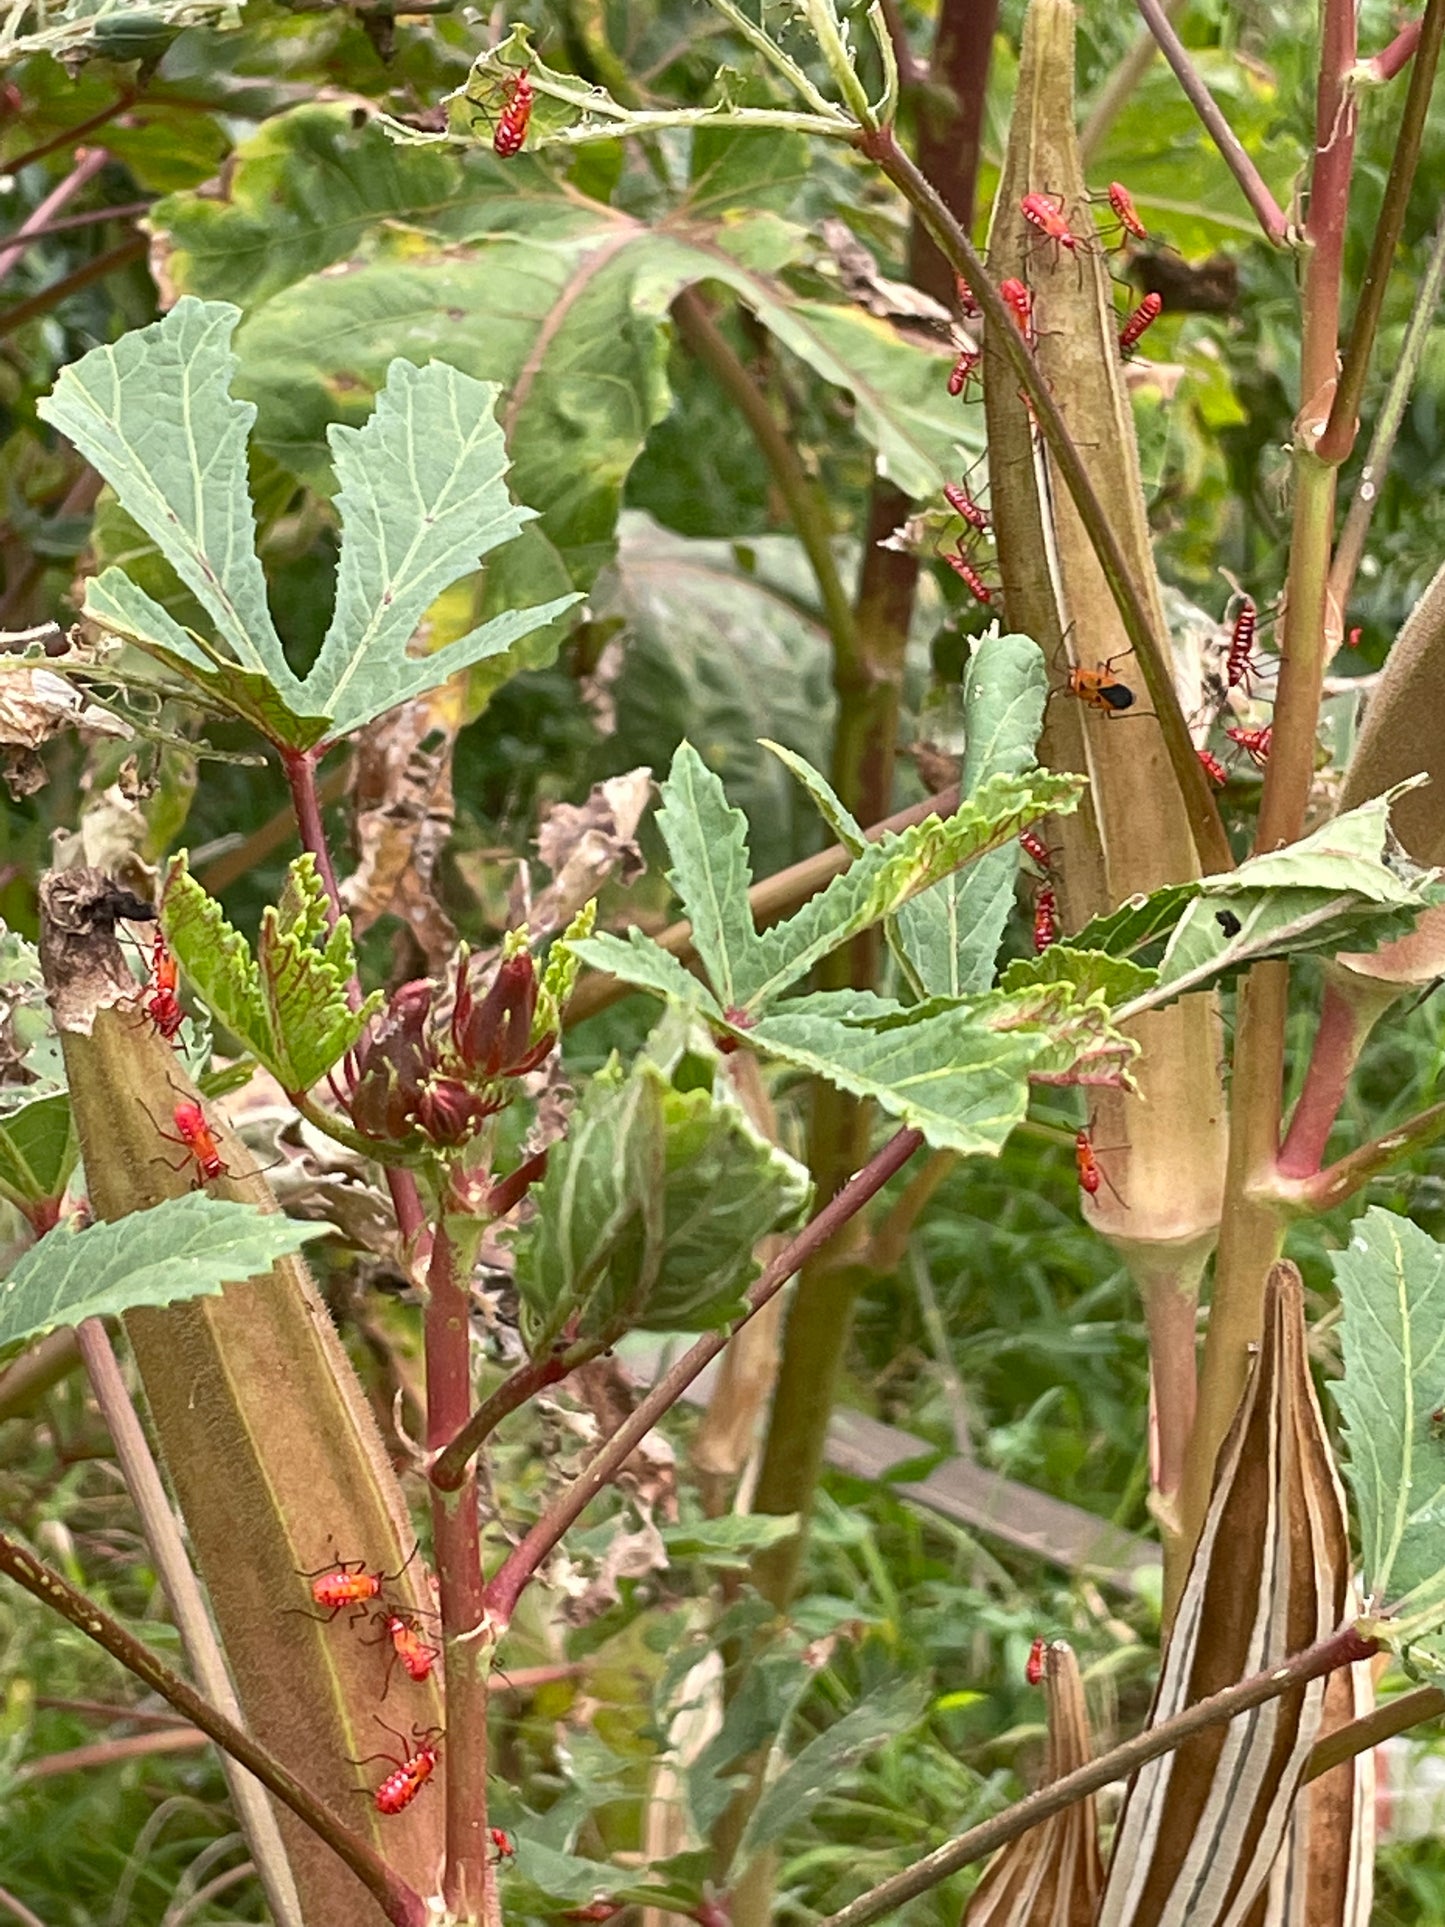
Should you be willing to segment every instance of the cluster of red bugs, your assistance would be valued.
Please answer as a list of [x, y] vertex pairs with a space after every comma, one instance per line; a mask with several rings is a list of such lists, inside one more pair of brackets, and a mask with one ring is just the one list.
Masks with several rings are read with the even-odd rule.
[[[1253, 653], [1259, 622], [1258, 608], [1251, 597], [1239, 592], [1231, 601], [1231, 606], [1237, 603], [1230, 621], [1230, 632], [1224, 659], [1224, 698], [1236, 687], [1252, 698], [1255, 678], [1262, 673]], [[1267, 764], [1272, 740], [1272, 724], [1266, 723], [1255, 727], [1227, 726], [1222, 733], [1232, 745], [1261, 769]], [[1212, 782], [1221, 787], [1228, 781], [1229, 772], [1224, 762], [1208, 748], [1198, 748], [1197, 754], [1201, 764]]]
[[[397, 1661], [412, 1680], [422, 1684], [429, 1678], [440, 1653], [423, 1638], [416, 1611], [399, 1611], [383, 1597], [383, 1587], [399, 1580], [410, 1559], [395, 1574], [372, 1570], [361, 1560], [343, 1561], [304, 1575], [310, 1582], [311, 1597], [328, 1624], [345, 1611], [349, 1627], [368, 1620], [379, 1629], [376, 1638], [363, 1644], [391, 1644], [381, 1698], [385, 1700]], [[383, 1759], [392, 1769], [371, 1796], [380, 1814], [400, 1813], [414, 1800], [438, 1765], [440, 1729], [413, 1727], [410, 1740], [378, 1718], [378, 1722], [402, 1744], [402, 1758], [384, 1752], [351, 1762], [359, 1766]]]
[[[979, 568], [974, 542], [990, 529], [987, 515], [962, 484], [948, 484], [943, 491], [950, 508], [966, 523], [966, 529], [949, 548], [935, 551], [981, 605], [992, 606], [995, 593]], [[1096, 250], [1100, 236], [1075, 233], [1062, 195], [1037, 190], [1022, 197], [1019, 210], [1028, 225], [1056, 247], [1075, 255]], [[1075, 673], [1070, 689], [1098, 710], [1116, 713], [1133, 704], [1133, 693], [1101, 667]], [[999, 282], [998, 294], [1026, 345], [1032, 350], [1038, 339], [1034, 299], [1025, 281], [1009, 276]], [[967, 398], [970, 385], [980, 378], [983, 356], [977, 341], [961, 334], [955, 337], [955, 357], [946, 379], [949, 396]], [[1127, 189], [1119, 182], [1110, 182], [1106, 196], [1117, 235], [1144, 241], [1149, 237]], [[1127, 317], [1120, 332], [1120, 351], [1127, 358], [1163, 309], [1162, 297], [1150, 292]], [[958, 312], [964, 321], [977, 322], [983, 313], [970, 285], [962, 275], [955, 275]]]

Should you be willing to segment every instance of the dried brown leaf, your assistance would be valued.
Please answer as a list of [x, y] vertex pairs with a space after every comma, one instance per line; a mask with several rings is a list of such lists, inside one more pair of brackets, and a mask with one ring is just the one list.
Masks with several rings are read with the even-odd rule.
[[634, 880], [646, 866], [635, 835], [652, 793], [652, 773], [644, 766], [594, 785], [585, 804], [555, 804], [541, 825], [536, 838], [539, 859], [553, 874], [553, 882], [528, 906], [514, 893], [512, 920], [514, 925], [525, 922], [532, 937], [549, 934], [564, 927], [614, 873], [623, 885]]
[[464, 717], [461, 692], [450, 682], [394, 710], [360, 732], [355, 741], [351, 784], [358, 858], [357, 870], [341, 884], [341, 893], [358, 935], [389, 912], [406, 921], [431, 972], [440, 972], [457, 945], [457, 931], [435, 895], [435, 869], [455, 824], [451, 766], [456, 736]]

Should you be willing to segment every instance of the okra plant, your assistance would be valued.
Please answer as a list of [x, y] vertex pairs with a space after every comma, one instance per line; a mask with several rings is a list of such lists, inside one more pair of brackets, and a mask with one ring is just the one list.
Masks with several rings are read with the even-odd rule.
[[[1216, 152], [1210, 180], [1300, 273], [1287, 551], [1270, 665], [1258, 601], [1238, 584], [1207, 647], [1165, 597], [1141, 476], [1139, 425], [1161, 401], [1147, 362], [1170, 297], [1112, 285], [1119, 255], [1189, 291], [1206, 273], [1152, 246], [1166, 184], [1092, 183], [1109, 115], [1077, 128], [1073, 6], [1031, 0], [1020, 20], [1003, 151], [984, 155], [993, 11], [945, 0], [927, 73], [894, 14], [809, 0], [783, 17], [713, 0], [705, 78], [689, 33], [660, 52], [615, 23], [520, 24], [479, 54], [468, 17], [423, 19], [427, 58], [370, 102], [287, 95], [280, 33], [268, 112], [213, 186], [171, 179], [145, 215], [165, 312], [65, 360], [32, 430], [101, 488], [69, 634], [13, 630], [17, 744], [87, 739], [91, 803], [35, 894], [38, 944], [9, 932], [0, 1186], [20, 1232], [0, 1297], [0, 1415], [78, 1361], [107, 1426], [183, 1649], [187, 1674], [21, 1531], [0, 1531], [0, 1570], [217, 1744], [264, 1901], [277, 1922], [603, 1920], [627, 1910], [754, 1927], [804, 1905], [830, 1927], [954, 1916], [970, 1868], [967, 1921], [1144, 1923], [1367, 1918], [1373, 1869], [1370, 1747], [1445, 1710], [1433, 1684], [1371, 1705], [1381, 1655], [1428, 1676], [1445, 1626], [1442, 1247], [1417, 1223], [1371, 1203], [1332, 1252], [1340, 1335], [1328, 1398], [1316, 1391], [1300, 1267], [1308, 1230], [1445, 1131], [1445, 1105], [1426, 1106], [1327, 1164], [1330, 1135], [1374, 1027], [1441, 972], [1440, 590], [1428, 588], [1332, 757], [1319, 731], [1381, 477], [1423, 357], [1445, 249], [1438, 246], [1392, 366], [1355, 506], [1334, 526], [1425, 129], [1445, 12], [1439, 0], [1370, 60], [1348, 0], [1322, 0], [1310, 157], [1288, 212], [1155, 0], [1139, 10]], [[791, 1878], [782, 1855], [822, 1799], [944, 1716], [946, 1696], [902, 1665], [818, 1678], [854, 1630], [854, 1602], [804, 1592], [825, 1447], [858, 1300], [923, 1235], [962, 1162], [1000, 1160], [1029, 1129], [1074, 1146], [1082, 1216], [1128, 1271], [1149, 1343], [1148, 1506], [1162, 1546], [1158, 1686], [1133, 1735], [1098, 1747], [1071, 1643], [1037, 1634], [1028, 1675], [1047, 1695], [1045, 1784], [987, 1818], [975, 1789], [937, 1830]], [[645, 624], [646, 505], [722, 577], [705, 646], [747, 687], [794, 619], [833, 683], [832, 743], [801, 713], [730, 768], [699, 713], [659, 760], [650, 871], [633, 845], [650, 771], [538, 837], [553, 884], [533, 898], [465, 852], [490, 911], [460, 940], [438, 870], [461, 723], [486, 729], [566, 649], [595, 712], [629, 702], [607, 652]], [[532, 1775], [501, 1714], [523, 1666], [625, 1597], [647, 1705], [569, 1733]], [[299, 853], [251, 930], [222, 901], [212, 853], [183, 848], [182, 769], [264, 764], [279, 772]], [[118, 118], [227, 23], [170, 2], [141, 16], [24, 9], [0, 36], [20, 106], [53, 64], [135, 55]], [[958, 600], [936, 640], [937, 783], [894, 811], [919, 581]], [[1343, 325], [1360, 99], [1407, 74], [1370, 254]], [[379, 1321], [321, 1292], [304, 1255], [330, 1228], [363, 1248], [405, 1301]], [[679, 1483], [647, 1455], [718, 1360], [712, 1408], [741, 1435]], [[283, 1181], [226, 1120], [258, 1090], [283, 1120]], [[823, 849], [767, 874], [786, 797]], [[327, 809], [344, 765], [360, 851], [349, 876]], [[406, 19], [369, 7], [353, 38], [390, 60]], [[671, 380], [695, 435], [665, 487]], [[1291, 990], [1322, 980], [1312, 1037], [1290, 1028]], [[391, 911], [408, 931], [392, 970], [367, 931]], [[992, 201], [980, 247], [971, 203], [987, 157]], [[1108, 1836], [1096, 1793], [1129, 1783]], [[858, 509], [847, 547], [829, 487]]]

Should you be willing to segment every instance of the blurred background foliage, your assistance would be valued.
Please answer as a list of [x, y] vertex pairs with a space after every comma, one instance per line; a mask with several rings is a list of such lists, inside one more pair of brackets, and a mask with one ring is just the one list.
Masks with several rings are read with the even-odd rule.
[[[750, 73], [747, 51], [697, 0], [529, 0], [505, 16], [469, 7], [423, 15], [252, 0], [176, 30], [161, 7], [131, 37], [78, 25], [62, 50], [13, 55], [0, 77], [0, 234], [11, 236], [71, 172], [87, 139], [100, 158], [63, 213], [90, 217], [22, 247], [0, 283], [0, 628], [72, 620], [77, 570], [124, 557], [185, 612], [154, 557], [34, 412], [60, 367], [190, 291], [239, 303], [240, 390], [260, 411], [252, 465], [261, 546], [281, 633], [302, 663], [325, 629], [335, 562], [324, 427], [363, 419], [391, 356], [439, 357], [504, 384], [515, 493], [543, 517], [438, 624], [458, 634], [490, 600], [587, 590], [586, 623], [538, 640], [532, 669], [498, 689], [475, 676], [455, 752], [456, 826], [436, 887], [462, 936], [485, 946], [547, 808], [639, 763], [659, 770], [687, 734], [745, 810], [760, 875], [819, 848], [818, 821], [757, 738], [767, 734], [826, 766], [833, 708], [827, 633], [813, 576], [746, 424], [668, 319], [672, 296], [698, 282], [725, 341], [766, 395], [823, 501], [836, 561], [851, 581], [878, 459], [960, 474], [979, 450], [982, 409], [944, 401], [947, 338], [892, 329], [848, 300], [822, 223], [844, 222], [891, 280], [907, 278], [901, 208], [858, 160], [787, 137], [668, 137], [541, 162], [393, 147], [366, 111], [423, 116], [464, 80], [474, 53], [525, 20], [549, 62], [637, 100], [703, 102], [723, 65]], [[1080, 1650], [1101, 1733], [1142, 1716], [1156, 1620], [1148, 1586], [1128, 1596], [988, 1544], [872, 1484], [835, 1474], [818, 1523], [797, 1627], [830, 1647], [802, 1716], [821, 1725], [885, 1677], [926, 1676], [935, 1696], [926, 1726], [876, 1755], [853, 1795], [824, 1799], [786, 1841], [778, 1918], [829, 1909], [925, 1844], [1014, 1798], [1040, 1758], [1040, 1701], [1022, 1682], [1033, 1636], [1065, 1633]], [[1137, 1300], [1109, 1249], [1079, 1223], [1069, 1114], [1045, 1101], [999, 1162], [955, 1167], [933, 1196], [900, 1269], [869, 1284], [850, 1355], [853, 1402], [921, 1439], [1147, 1534], [1147, 1364]], [[1212, 260], [1223, 297], [1210, 312], [1165, 312], [1135, 396], [1160, 568], [1181, 599], [1217, 620], [1236, 577], [1265, 608], [1282, 584], [1288, 512], [1284, 489], [1298, 338], [1293, 258], [1267, 249], [1167, 71], [1155, 60], [1093, 144], [1090, 177], [1130, 185], [1163, 272]], [[261, 1918], [210, 1753], [158, 1753], [38, 1778], [35, 1763], [92, 1740], [128, 1683], [9, 1588], [0, 1597], [0, 1881], [51, 1927], [155, 1927]], [[576, 1639], [596, 1711], [557, 1757], [576, 1687], [553, 1686], [500, 1719], [501, 1824], [545, 1830], [582, 1802], [600, 1847], [632, 1848], [650, 1738], [637, 1716], [639, 1676], [660, 1720], [689, 1617], [683, 1595], [630, 1584]], [[170, 1647], [163, 1606], [100, 1426], [72, 1379], [0, 1426], [0, 1511], [97, 1597]], [[140, 744], [132, 784], [153, 847], [186, 842], [198, 870], [223, 862], [227, 915], [252, 929], [292, 853], [279, 772], [258, 762], [202, 762]], [[1302, 0], [1194, 0], [1181, 27], [1241, 138], [1287, 203], [1312, 110], [1314, 9]], [[1445, 337], [1436, 336], [1398, 444], [1347, 623], [1363, 630], [1350, 672], [1373, 670], [1445, 550]], [[43, 750], [45, 783], [0, 812], [0, 916], [33, 936], [36, 876], [118, 773], [119, 758], [62, 733]], [[982, 614], [944, 568], [929, 568], [917, 601], [901, 740], [953, 749], [950, 695]], [[1373, 1041], [1337, 1135], [1368, 1137], [1437, 1095], [1441, 1048], [1433, 1003]], [[1445, 188], [1445, 108], [1437, 104], [1386, 306], [1376, 380], [1404, 326]], [[1445, 1851], [1428, 1839], [1384, 1849], [1376, 1921], [1445, 1920]], [[1363, 266], [1398, 108], [1399, 85], [1365, 97], [1348, 264]], [[1022, 0], [1005, 0], [991, 74], [977, 232], [983, 239], [1013, 81]], [[1079, 90], [1086, 117], [1135, 39], [1130, 9], [1090, 7], [1081, 18]], [[1434, 1148], [1369, 1193], [1445, 1236], [1445, 1150]], [[581, 1026], [567, 1053], [576, 1070], [634, 1042], [650, 1015], [624, 1003]], [[419, 968], [403, 925], [383, 918], [365, 949], [376, 982]], [[1320, 1295], [1344, 1214], [1312, 1222], [1295, 1254]], [[971, 1874], [911, 1905], [908, 1923], [953, 1923]], [[1380, 47], [1397, 28], [1390, 0], [1364, 0], [1361, 45]], [[636, 885], [627, 907], [655, 926], [670, 909], [655, 873]], [[903, 28], [926, 54], [933, 9], [904, 1]], [[496, 1472], [503, 1489], [538, 1443], [523, 1430]], [[934, 788], [904, 759], [896, 805]], [[196, 719], [162, 703], [150, 720], [185, 737]], [[216, 749], [242, 747], [226, 726], [206, 725]], [[338, 801], [329, 821], [344, 851], [349, 817]]]

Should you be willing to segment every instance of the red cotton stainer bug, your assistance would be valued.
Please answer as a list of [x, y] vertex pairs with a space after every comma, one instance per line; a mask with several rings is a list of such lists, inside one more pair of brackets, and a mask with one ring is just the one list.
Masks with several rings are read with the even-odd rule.
[[[410, 1740], [378, 1718], [377, 1722], [398, 1741], [404, 1752], [401, 1759], [384, 1752], [352, 1760], [352, 1764], [360, 1766], [379, 1760], [387, 1761], [394, 1768], [374, 1791], [373, 1800], [377, 1811], [384, 1815], [394, 1815], [403, 1811], [418, 1795], [437, 1767], [440, 1755], [437, 1743], [442, 1736], [442, 1729], [413, 1727]], [[407, 1752], [409, 1746], [416, 1750]]]
[[179, 967], [161, 932], [157, 930], [154, 937], [149, 981], [142, 996], [146, 1013], [163, 1039], [169, 1041], [175, 1037], [184, 1022], [184, 1013], [176, 995], [179, 979]]
[[1208, 748], [1199, 748], [1196, 753], [1201, 764], [1211, 781], [1217, 786], [1222, 787], [1227, 784], [1229, 774], [1224, 764]]
[[1033, 925], [1033, 941], [1035, 953], [1039, 954], [1056, 943], [1059, 937], [1056, 893], [1050, 885], [1044, 885], [1038, 892], [1035, 905]]
[[956, 398], [963, 394], [969, 382], [975, 375], [982, 358], [979, 351], [966, 347], [960, 351], [947, 379], [947, 393]]
[[1122, 231], [1140, 241], [1145, 241], [1148, 237], [1147, 230], [1139, 217], [1129, 192], [1120, 182], [1111, 181], [1107, 190], [1107, 198], [1111, 209]]
[[991, 526], [988, 514], [969, 494], [963, 484], [945, 483], [942, 493], [950, 507], [971, 529], [980, 534], [986, 534]]
[[1009, 310], [1024, 341], [1031, 346], [1035, 343], [1032, 294], [1023, 282], [1010, 276], [999, 284], [999, 295]]
[[1051, 872], [1052, 866], [1050, 852], [1042, 837], [1034, 829], [1026, 829], [1019, 833], [1018, 841], [1026, 854], [1047, 874]]
[[1121, 353], [1127, 360], [1144, 334], [1162, 312], [1163, 300], [1159, 294], [1151, 292], [1144, 297], [1125, 322], [1118, 336]]
[[1226, 737], [1247, 753], [1257, 766], [1263, 768], [1268, 759], [1272, 737], [1272, 725], [1267, 724], [1257, 729], [1225, 728]]
[[[364, 1560], [342, 1561], [298, 1574], [311, 1582], [311, 1595], [329, 1624], [342, 1609], [364, 1607], [371, 1601], [378, 1598], [384, 1585], [398, 1581], [417, 1554], [419, 1546], [415, 1545], [406, 1562], [394, 1573], [369, 1570]], [[363, 1611], [353, 1613], [352, 1622], [366, 1615]]]
[[1257, 626], [1257, 607], [1251, 598], [1244, 596], [1233, 622], [1226, 662], [1226, 685], [1231, 688], [1242, 684], [1248, 693], [1252, 693], [1250, 678], [1252, 673], [1259, 673], [1251, 654]]
[[1035, 192], [1024, 195], [1020, 203], [1020, 211], [1026, 221], [1058, 246], [1073, 253], [1090, 250], [1090, 243], [1084, 238], [1072, 233], [1065, 215], [1063, 198], [1057, 194]]
[[1041, 1637], [1036, 1637], [1032, 1643], [1025, 1669], [1026, 1682], [1031, 1686], [1037, 1686], [1042, 1682], [1045, 1670], [1045, 1659], [1048, 1641]]
[[[419, 1683], [429, 1678], [439, 1654], [438, 1649], [430, 1645], [422, 1638], [413, 1616], [385, 1609], [372, 1616], [384, 1627], [379, 1639], [390, 1639], [393, 1650], [388, 1662], [382, 1700], [386, 1698], [393, 1668], [399, 1658], [409, 1678]], [[378, 1644], [378, 1640], [363, 1643]]]
[[992, 606], [993, 593], [971, 561], [963, 554], [960, 540], [953, 552], [938, 551], [939, 555], [964, 583], [976, 600], [987, 606]]
[[196, 1187], [228, 1175], [228, 1167], [220, 1155], [214, 1136], [206, 1121], [201, 1105], [193, 1100], [181, 1099], [174, 1105], [172, 1115], [175, 1131], [167, 1132], [157, 1126], [160, 1135], [168, 1141], [185, 1146], [189, 1158], [175, 1165], [164, 1159], [157, 1160], [173, 1170], [184, 1170], [186, 1162], [193, 1159], [197, 1169]]
[[524, 67], [509, 85], [493, 140], [494, 151], [500, 158], [510, 158], [520, 152], [525, 143], [534, 102], [534, 92], [529, 79], [529, 68]]

